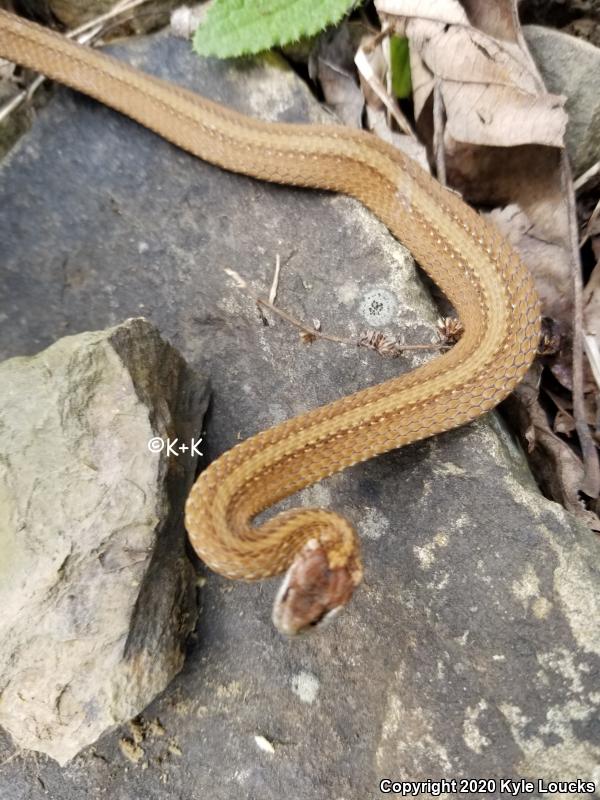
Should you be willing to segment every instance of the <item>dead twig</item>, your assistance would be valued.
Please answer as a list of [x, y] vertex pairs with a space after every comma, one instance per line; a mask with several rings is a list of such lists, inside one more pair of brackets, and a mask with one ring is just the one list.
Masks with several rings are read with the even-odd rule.
[[289, 313], [278, 307], [268, 300], [254, 293], [248, 286], [247, 282], [235, 271], [229, 268], [224, 268], [225, 273], [233, 279], [238, 288], [242, 289], [260, 306], [268, 309], [300, 330], [301, 339], [306, 342], [312, 342], [318, 338], [341, 344], [368, 348], [387, 356], [398, 356], [404, 352], [442, 350], [447, 349], [449, 345], [443, 341], [427, 344], [404, 344], [390, 338], [380, 331], [365, 331], [356, 340], [325, 333], [319, 330], [320, 322], [315, 319], [316, 327], [310, 327]]
[[278, 288], [279, 278], [281, 266], [281, 262], [279, 253], [277, 253], [276, 258], [275, 269], [272, 283], [268, 298], [270, 303], [275, 303]]
[[[398, 125], [401, 131], [416, 140], [416, 135], [410, 123], [401, 110], [399, 105], [395, 99], [387, 91], [383, 84], [376, 74], [372, 67], [368, 57], [368, 49], [363, 45], [357, 50], [354, 61], [359, 72], [375, 94], [379, 98]], [[388, 35], [389, 31], [385, 28], [378, 37], [374, 37], [369, 46], [371, 50], [379, 41], [383, 35]]]
[[2, 761], [0, 763], [0, 768], [1, 768], [10, 763], [17, 758], [23, 756], [25, 752], [21, 748], [17, 748], [15, 751], [8, 756]]
[[447, 186], [444, 144], [444, 129], [445, 125], [444, 116], [444, 108], [441, 90], [441, 81], [437, 77], [434, 84], [433, 101], [433, 115], [434, 127], [433, 142], [436, 164], [437, 179], [443, 186]]
[[564, 150], [561, 157], [562, 163], [563, 188], [567, 202], [569, 229], [569, 241], [571, 249], [572, 273], [574, 305], [573, 324], [573, 415], [582, 453], [584, 468], [583, 492], [593, 498], [597, 498], [600, 492], [600, 466], [597, 449], [589, 429], [586, 416], [583, 383], [583, 326], [582, 275], [578, 237], [575, 194], [568, 157]]
[[584, 187], [594, 178], [600, 174], [600, 160], [593, 165], [578, 178], [574, 181], [574, 188], [576, 192], [577, 192]]

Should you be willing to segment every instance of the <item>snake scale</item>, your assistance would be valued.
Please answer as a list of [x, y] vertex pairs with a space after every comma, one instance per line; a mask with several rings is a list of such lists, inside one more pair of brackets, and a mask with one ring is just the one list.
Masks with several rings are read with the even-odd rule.
[[339, 192], [358, 199], [369, 208], [410, 251], [455, 307], [465, 329], [462, 338], [450, 351], [409, 373], [345, 397], [263, 431], [225, 452], [204, 470], [193, 487], [186, 504], [186, 525], [193, 548], [211, 569], [233, 579], [256, 580], [288, 571], [275, 602], [273, 618], [279, 630], [289, 635], [309, 628], [343, 607], [362, 578], [358, 538], [348, 520], [333, 511], [304, 507], [283, 511], [255, 526], [253, 518], [289, 495], [354, 464], [399, 447], [467, 423], [500, 403], [522, 378], [535, 356], [539, 337], [539, 304], [533, 282], [517, 253], [490, 224], [398, 150], [370, 134], [336, 126], [269, 123], [242, 115], [175, 85], [143, 73], [114, 58], [79, 45], [37, 25], [0, 10], [0, 56], [40, 72], [123, 113], [188, 152], [222, 168], [267, 181]]

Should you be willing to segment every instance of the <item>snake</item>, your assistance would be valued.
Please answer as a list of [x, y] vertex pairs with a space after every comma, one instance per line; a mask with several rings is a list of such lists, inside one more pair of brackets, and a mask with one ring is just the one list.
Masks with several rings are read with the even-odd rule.
[[0, 9], [0, 57], [35, 70], [126, 115], [183, 150], [218, 167], [263, 181], [330, 191], [353, 197], [366, 206], [411, 253], [453, 306], [464, 330], [454, 347], [413, 370], [308, 411], [249, 437], [213, 460], [198, 476], [185, 503], [185, 527], [194, 550], [210, 569], [231, 579], [256, 581], [285, 573], [273, 606], [272, 618], [279, 632], [289, 636], [311, 630], [333, 617], [346, 605], [364, 576], [359, 537], [355, 527], [338, 511], [301, 505], [276, 512], [258, 524], [256, 517], [302, 489], [365, 460], [471, 422], [503, 400], [523, 378], [536, 355], [540, 333], [540, 305], [532, 276], [506, 237], [454, 192], [444, 187], [403, 152], [370, 133], [337, 125], [268, 122], [236, 112], [175, 84], [143, 72], [105, 53], [78, 44], [59, 34]]

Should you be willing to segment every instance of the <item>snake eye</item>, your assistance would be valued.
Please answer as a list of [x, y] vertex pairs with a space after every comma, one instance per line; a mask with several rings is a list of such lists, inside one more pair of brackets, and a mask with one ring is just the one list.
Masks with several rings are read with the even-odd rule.
[[321, 544], [315, 540], [309, 540], [296, 556], [285, 577], [276, 597], [273, 610], [273, 621], [278, 630], [285, 635], [292, 636], [311, 631], [326, 625], [338, 614], [349, 600], [356, 585], [347, 567], [330, 568], [325, 550]]

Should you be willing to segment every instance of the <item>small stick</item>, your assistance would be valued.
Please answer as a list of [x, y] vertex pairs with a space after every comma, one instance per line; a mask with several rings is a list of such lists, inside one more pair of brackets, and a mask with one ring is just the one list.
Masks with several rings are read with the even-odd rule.
[[561, 156], [561, 173], [567, 204], [569, 231], [569, 242], [571, 249], [571, 266], [574, 303], [572, 372], [573, 376], [573, 414], [583, 458], [584, 470], [584, 480], [582, 489], [589, 497], [597, 498], [600, 491], [600, 466], [596, 446], [590, 433], [586, 417], [583, 384], [583, 323], [582, 274], [578, 238], [575, 195], [568, 156], [564, 150]]
[[269, 302], [274, 304], [277, 294], [277, 292], [279, 279], [281, 264], [280, 256], [277, 252], [276, 257], [275, 270], [272, 285], [269, 294]]
[[445, 187], [447, 182], [446, 171], [444, 145], [444, 108], [440, 81], [437, 77], [434, 84], [433, 103], [434, 133], [433, 141], [435, 154], [437, 178], [440, 183]]
[[600, 174], [600, 161], [598, 161], [574, 181], [574, 188], [576, 192], [586, 185], [591, 179]]
[[[268, 300], [257, 295], [249, 288], [245, 280], [235, 271], [229, 268], [224, 268], [225, 273], [231, 277], [239, 288], [243, 289], [257, 304], [268, 309], [291, 324], [300, 329], [301, 333], [307, 342], [319, 338], [337, 343], [379, 350], [378, 346], [373, 346], [370, 342], [373, 337], [363, 334], [358, 341], [326, 333], [306, 325], [289, 313], [278, 307]], [[448, 346], [442, 342], [427, 344], [413, 344], [407, 345], [395, 343], [396, 350], [395, 355], [407, 351], [423, 351], [444, 349]]]
[[395, 99], [387, 92], [384, 86], [375, 73], [368, 59], [366, 47], [362, 46], [357, 50], [354, 60], [356, 66], [359, 72], [386, 108], [398, 125], [401, 131], [416, 140], [417, 138], [408, 120], [401, 110], [399, 105]]

